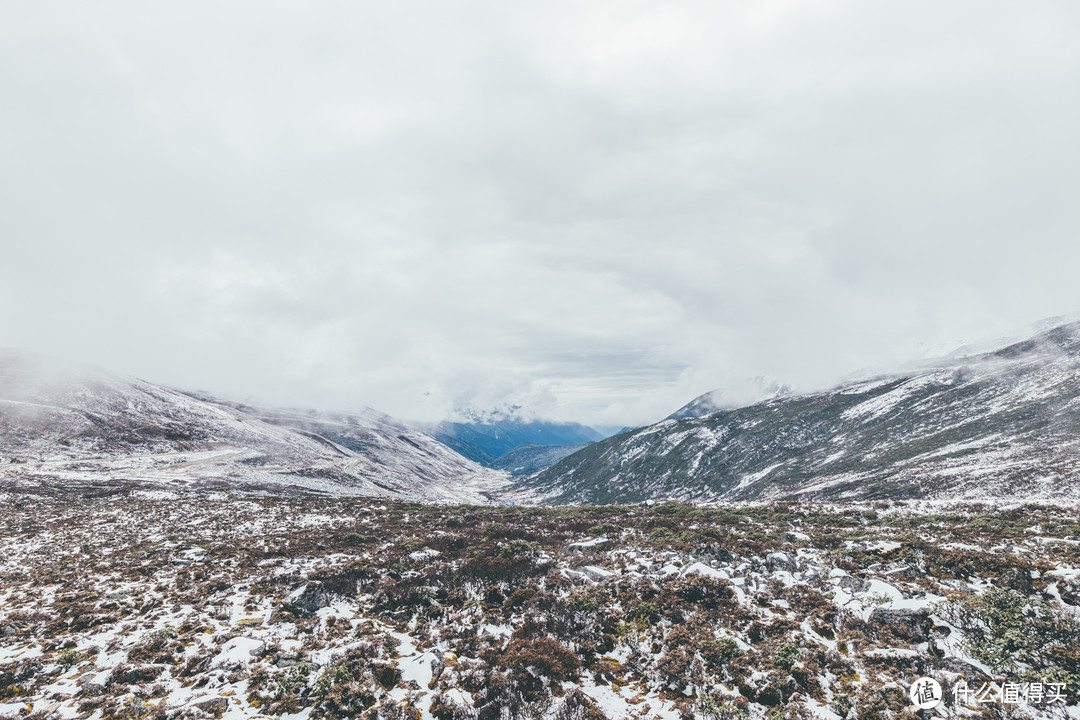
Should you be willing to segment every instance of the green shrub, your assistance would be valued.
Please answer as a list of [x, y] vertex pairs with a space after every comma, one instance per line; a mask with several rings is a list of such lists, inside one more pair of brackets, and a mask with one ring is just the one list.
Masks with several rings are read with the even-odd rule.
[[774, 664], [786, 670], [790, 670], [800, 659], [801, 653], [799, 646], [795, 643], [791, 642], [787, 642], [780, 645], [777, 649], [773, 659]]
[[635, 608], [630, 615], [630, 619], [634, 621], [643, 621], [652, 624], [658, 621], [660, 614], [660, 610], [655, 604], [648, 602], [640, 602]]
[[65, 671], [82, 661], [85, 657], [84, 653], [71, 648], [63, 651], [57, 658], [58, 662]]
[[1067, 696], [1074, 697], [1080, 694], [1080, 622], [1039, 600], [1028, 597], [1014, 590], [994, 587], [979, 595], [954, 599], [940, 603], [934, 608], [938, 614], [962, 632], [964, 650], [996, 671], [1008, 673], [1019, 679], [1036, 680], [1043, 678], [1048, 682], [1064, 682]]

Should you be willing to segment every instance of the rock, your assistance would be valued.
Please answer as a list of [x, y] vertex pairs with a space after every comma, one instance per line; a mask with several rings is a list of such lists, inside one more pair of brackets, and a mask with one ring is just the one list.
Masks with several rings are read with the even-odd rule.
[[992, 580], [993, 584], [999, 587], [1013, 589], [1025, 595], [1029, 595], [1032, 589], [1031, 577], [1029, 572], [1020, 568], [1013, 567], [1006, 570], [997, 577]]
[[601, 537], [592, 540], [572, 543], [566, 547], [566, 552], [591, 552], [611, 543], [609, 539]]
[[245, 639], [253, 641], [253, 645], [249, 651], [249, 654], [254, 657], [264, 657], [269, 652], [265, 641], [257, 638], [253, 638], [245, 636]]
[[790, 544], [798, 542], [807, 542], [811, 540], [810, 536], [804, 533], [795, 531], [786, 531], [781, 534], [780, 538], [782, 542]]
[[310, 581], [292, 592], [282, 603], [282, 608], [291, 612], [298, 617], [311, 617], [319, 610], [329, 606], [331, 602], [330, 594], [321, 583], [316, 581]]
[[432, 675], [433, 679], [438, 679], [441, 675], [445, 667], [445, 658], [443, 654], [440, 650], [436, 649], [432, 651], [433, 659], [432, 657], [431, 663]]
[[283, 652], [277, 654], [273, 663], [278, 667], [284, 668], [296, 666], [300, 661], [298, 653], [290, 652]]
[[883, 576], [889, 579], [898, 578], [916, 578], [921, 577], [921, 574], [917, 567], [907, 565], [884, 571]]
[[711, 559], [715, 564], [731, 562], [734, 558], [731, 552], [718, 544], [714, 543], [707, 546], [704, 551], [705, 557]]
[[984, 682], [990, 679], [988, 675], [973, 665], [956, 657], [947, 657], [940, 662], [940, 667], [944, 670], [958, 675], [962, 677], [970, 684], [976, 682]]
[[880, 607], [874, 609], [869, 618], [869, 624], [889, 627], [896, 636], [917, 643], [929, 640], [931, 624], [928, 609], [889, 609]]
[[195, 702], [194, 706], [210, 714], [219, 716], [225, 713], [228, 709], [229, 702], [227, 698], [221, 697], [212, 698]]
[[782, 552], [775, 552], [768, 555], [766, 559], [766, 564], [770, 571], [775, 571], [782, 570], [790, 572], [794, 572], [797, 568], [797, 564], [796, 560], [786, 553]]
[[597, 566], [585, 566], [579, 569], [586, 577], [595, 582], [602, 582], [608, 580], [613, 574], [612, 572]]
[[561, 570], [562, 574], [576, 584], [584, 584], [588, 579], [584, 573], [564, 568]]

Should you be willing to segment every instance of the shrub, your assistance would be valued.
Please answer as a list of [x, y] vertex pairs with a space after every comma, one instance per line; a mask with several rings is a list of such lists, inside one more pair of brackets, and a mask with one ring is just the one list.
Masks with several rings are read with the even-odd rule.
[[773, 659], [774, 664], [786, 670], [790, 670], [793, 665], [800, 660], [800, 647], [795, 643], [791, 642], [787, 642], [780, 645], [777, 649]]
[[701, 642], [699, 650], [710, 670], [715, 671], [721, 669], [731, 660], [746, 654], [732, 638], [725, 636], [718, 639], [709, 638]]
[[554, 720], [608, 720], [608, 718], [593, 699], [577, 688], [574, 688], [567, 692], [563, 702], [554, 716]]
[[59, 664], [65, 671], [85, 659], [85, 654], [72, 648], [62, 651], [57, 659]]
[[648, 602], [640, 602], [635, 608], [630, 615], [631, 621], [642, 621], [652, 625], [657, 622], [660, 616], [660, 610], [655, 604]]
[[530, 669], [538, 675], [548, 678], [555, 682], [576, 681], [580, 660], [573, 652], [555, 640], [547, 637], [539, 637], [528, 642], [513, 640], [502, 657], [502, 664], [512, 670], [516, 679], [526, 682], [532, 677]]
[[1057, 646], [1080, 644], [1080, 623], [1039, 600], [1029, 598], [1014, 590], [994, 587], [979, 595], [946, 601], [936, 606], [935, 611], [963, 632], [965, 649], [974, 657], [999, 672], [1011, 670], [1023, 665], [1034, 667], [1046, 667], [1050, 654]]

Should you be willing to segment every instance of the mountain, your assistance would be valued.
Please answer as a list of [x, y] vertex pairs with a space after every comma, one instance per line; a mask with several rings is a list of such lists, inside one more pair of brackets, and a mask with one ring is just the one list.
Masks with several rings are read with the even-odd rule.
[[603, 435], [592, 428], [576, 423], [565, 423], [524, 419], [510, 416], [479, 417], [467, 422], [441, 422], [430, 431], [433, 437], [472, 461], [494, 468], [495, 460], [509, 451], [522, 445], [529, 444], [541, 446], [570, 445], [589, 443], [602, 439]]
[[680, 419], [692, 417], [700, 417], [720, 410], [731, 409], [789, 395], [793, 392], [789, 386], [771, 378], [757, 376], [733, 391], [714, 390], [699, 396], [670, 415], [666, 419]]
[[372, 410], [356, 415], [331, 415], [300, 411], [264, 410], [179, 391], [89, 368], [11, 350], [0, 350], [0, 480], [10, 487], [22, 484], [91, 485], [103, 482], [127, 482], [152, 486], [195, 486], [256, 491], [299, 491], [332, 494], [380, 495], [395, 498], [438, 501], [484, 501], [484, 492], [499, 485], [503, 476], [468, 461], [431, 438]]
[[1050, 500], [1075, 496], [1080, 489], [1080, 323], [1062, 325], [993, 352], [941, 361], [917, 370], [846, 384], [826, 392], [777, 398], [741, 408], [722, 410], [700, 417], [671, 419], [593, 444], [519, 484], [519, 497], [553, 503], [606, 503], [668, 498], [700, 501], [774, 499], [888, 499], [893, 498]]
[[518, 446], [495, 459], [491, 464], [492, 468], [506, 471], [515, 476], [532, 474], [551, 466], [568, 456], [588, 446], [591, 443], [586, 443], [570, 445], [538, 445], [527, 443]]

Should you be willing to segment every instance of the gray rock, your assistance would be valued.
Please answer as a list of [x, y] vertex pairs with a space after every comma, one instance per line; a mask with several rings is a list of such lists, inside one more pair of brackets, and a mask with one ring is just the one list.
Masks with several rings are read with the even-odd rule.
[[969, 684], [973, 682], [983, 682], [991, 679], [988, 675], [973, 665], [956, 657], [948, 657], [942, 660], [940, 664], [941, 668], [949, 672], [954, 673], [964, 678]]
[[889, 627], [897, 636], [915, 643], [924, 642], [930, 639], [930, 629], [932, 624], [929, 617], [929, 611], [925, 609], [891, 609], [878, 607], [874, 609], [869, 618], [870, 624]]
[[603, 568], [595, 566], [585, 566], [579, 569], [586, 577], [595, 582], [603, 582], [610, 579], [613, 575], [613, 573]]
[[221, 697], [212, 698], [195, 702], [194, 706], [212, 715], [220, 715], [228, 710], [229, 702], [227, 698]]
[[598, 550], [612, 542], [606, 538], [597, 538], [597, 539], [569, 544], [565, 549], [569, 552], [590, 552]]
[[282, 603], [282, 608], [291, 612], [298, 617], [311, 617], [319, 610], [329, 606], [331, 602], [330, 594], [321, 583], [316, 581], [310, 581], [292, 592]]
[[298, 653], [284, 652], [282, 653], [278, 653], [273, 663], [278, 667], [285, 668], [296, 666], [300, 661]]
[[441, 675], [445, 667], [445, 658], [443, 654], [440, 650], [436, 649], [432, 651], [433, 656], [434, 656], [431, 662], [432, 675], [434, 679], [438, 679]]
[[997, 577], [992, 580], [993, 584], [999, 587], [1013, 589], [1025, 595], [1031, 594], [1032, 588], [1031, 577], [1029, 571], [1017, 567], [1013, 567], [1006, 570]]
[[782, 570], [790, 572], [794, 572], [797, 568], [797, 561], [787, 553], [783, 552], [775, 552], [770, 554], [766, 558], [766, 564], [770, 571], [777, 571]]

